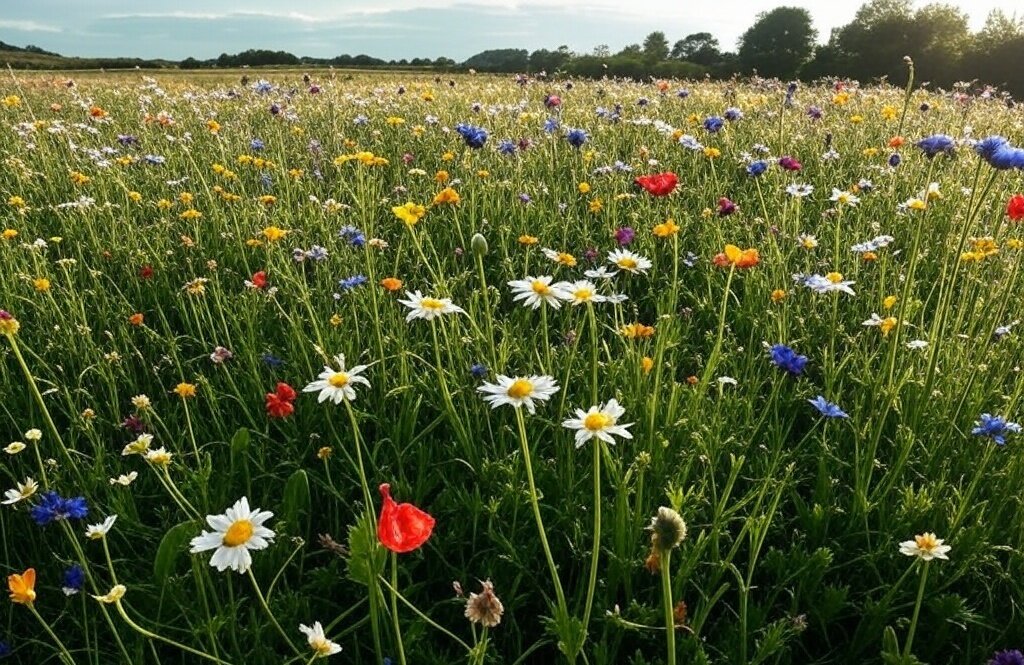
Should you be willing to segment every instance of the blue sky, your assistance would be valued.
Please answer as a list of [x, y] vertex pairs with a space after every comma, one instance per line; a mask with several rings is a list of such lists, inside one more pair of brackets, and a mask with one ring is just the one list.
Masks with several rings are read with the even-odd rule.
[[[641, 2], [614, 0], [311, 0], [289, 3], [273, 0], [176, 0], [173, 9], [164, 9], [160, 3], [142, 3], [137, 0], [1, 0], [0, 40], [17, 45], [32, 44], [68, 55], [162, 57], [176, 60], [189, 56], [208, 58], [252, 48], [266, 48], [319, 57], [363, 53], [387, 59], [448, 56], [460, 61], [487, 48], [554, 48], [564, 44], [578, 52], [590, 52], [597, 44], [607, 44], [614, 52], [656, 30], [665, 31], [670, 43], [692, 32], [707, 31], [717, 35], [724, 48], [734, 48], [738, 36], [752, 24], [757, 13], [781, 4], [778, 0], [717, 0], [712, 3], [688, 3], [681, 0], [648, 0]], [[832, 28], [849, 22], [861, 3], [842, 0], [798, 0], [781, 3], [809, 9], [823, 41]], [[989, 10], [1001, 6], [1012, 14], [1016, 0], [952, 0], [971, 15], [972, 28], [979, 28]]]

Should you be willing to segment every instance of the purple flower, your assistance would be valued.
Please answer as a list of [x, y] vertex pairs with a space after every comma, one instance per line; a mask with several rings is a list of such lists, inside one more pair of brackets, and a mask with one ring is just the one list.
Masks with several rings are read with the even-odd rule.
[[616, 230], [615, 235], [616, 240], [620, 246], [625, 246], [630, 244], [634, 240], [635, 232], [631, 227], [622, 227]]
[[1006, 650], [998, 652], [993, 655], [993, 658], [988, 661], [987, 665], [1024, 665], [1024, 655], [1021, 651], [1013, 649], [1015, 650]]

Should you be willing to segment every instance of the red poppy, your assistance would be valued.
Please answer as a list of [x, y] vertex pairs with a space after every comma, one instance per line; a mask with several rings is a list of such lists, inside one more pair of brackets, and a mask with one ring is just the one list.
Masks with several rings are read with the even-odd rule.
[[404, 553], [414, 551], [424, 544], [431, 534], [436, 521], [433, 517], [409, 503], [397, 504], [390, 495], [390, 485], [385, 483], [380, 485], [379, 490], [384, 500], [378, 524], [378, 538], [385, 547], [396, 553]]
[[634, 183], [649, 193], [653, 196], [658, 197], [666, 196], [672, 193], [678, 183], [678, 179], [675, 173], [668, 172], [634, 178]]
[[260, 289], [266, 288], [267, 282], [267, 276], [265, 271], [258, 271], [252, 275], [251, 282], [255, 288]]
[[269, 416], [273, 418], [284, 418], [290, 415], [294, 412], [294, 407], [293, 403], [297, 396], [296, 391], [286, 383], [280, 382], [276, 384], [275, 392], [266, 394], [265, 399], [266, 410]]
[[139, 272], [139, 276], [143, 279], [151, 279], [154, 273], [154, 269], [149, 265], [144, 265]]
[[1014, 221], [1018, 221], [1024, 218], [1024, 195], [1020, 194], [1016, 194], [1009, 199], [1006, 210], [1006, 213], [1009, 218]]

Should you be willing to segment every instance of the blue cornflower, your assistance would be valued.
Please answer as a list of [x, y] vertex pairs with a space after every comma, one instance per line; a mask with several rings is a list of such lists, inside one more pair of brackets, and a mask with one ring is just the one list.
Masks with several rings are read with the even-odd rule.
[[504, 155], [510, 155], [515, 154], [516, 150], [516, 145], [512, 140], [505, 139], [500, 142], [498, 146], [498, 152]]
[[554, 133], [559, 129], [560, 125], [558, 120], [554, 118], [549, 118], [545, 120], [544, 129], [545, 133]]
[[138, 138], [132, 135], [122, 135], [118, 134], [117, 140], [121, 145], [126, 146], [133, 145], [137, 145], [139, 142]]
[[272, 368], [276, 368], [280, 367], [285, 364], [284, 360], [273, 355], [269, 353], [265, 353], [261, 355], [261, 360], [267, 365]]
[[680, 89], [676, 92], [676, 96], [681, 99], [685, 99], [690, 96], [690, 91], [684, 88]]
[[981, 158], [997, 169], [1004, 170], [1015, 168], [1024, 168], [1024, 150], [1012, 146], [1007, 139], [1001, 136], [990, 136], [976, 143], [974, 148]]
[[[307, 257], [316, 261], [322, 261], [328, 259], [328, 249], [318, 245], [314, 245], [305, 253]], [[354, 240], [352, 244], [356, 244]], [[361, 233], [360, 236], [362, 238]]]
[[253, 151], [261, 151], [265, 149], [265, 143], [260, 139], [255, 138], [250, 141], [250, 149]]
[[31, 518], [39, 525], [44, 526], [58, 520], [72, 519], [79, 520], [85, 518], [88, 513], [88, 507], [84, 497], [63, 498], [53, 491], [45, 491], [40, 496], [40, 502], [30, 508]]
[[1006, 138], [998, 135], [993, 135], [979, 141], [974, 144], [974, 150], [986, 161], [991, 161], [995, 152], [1000, 149], [1006, 147], [1009, 143]]
[[971, 431], [972, 435], [984, 436], [990, 438], [998, 445], [1005, 445], [1007, 434], [1020, 432], [1022, 428], [1019, 424], [1008, 421], [1004, 418], [999, 416], [993, 416], [987, 413], [983, 413], [975, 423], [975, 427]]
[[753, 162], [746, 167], [746, 172], [751, 176], [756, 177], [761, 175], [768, 169], [768, 163], [763, 160], [758, 160]]
[[351, 290], [367, 282], [368, 278], [363, 275], [357, 275], [339, 280], [339, 287], [346, 291]]
[[724, 118], [730, 122], [739, 120], [743, 118], [744, 116], [743, 112], [737, 107], [728, 107], [723, 113]]
[[476, 363], [471, 366], [470, 371], [471, 374], [474, 378], [479, 379], [485, 378], [488, 374], [488, 368], [484, 365], [480, 363]]
[[888, 162], [889, 166], [893, 168], [897, 167], [901, 162], [901, 158], [898, 153], [894, 153], [889, 156]]
[[83, 568], [78, 564], [73, 564], [64, 572], [63, 586], [62, 591], [69, 596], [76, 594], [83, 588], [85, 580], [85, 574]]
[[365, 115], [360, 114], [353, 119], [353, 123], [360, 126], [365, 125], [369, 122], [369, 118]]
[[649, 104], [649, 100], [645, 97], [641, 97], [636, 102], [638, 106], [644, 107], [648, 105]]
[[813, 120], [820, 120], [823, 116], [823, 112], [821, 108], [817, 106], [813, 105], [809, 106], [806, 112], [808, 116]]
[[585, 131], [581, 129], [568, 129], [566, 133], [566, 139], [574, 148], [579, 148], [587, 141], [588, 137]]
[[262, 173], [260, 177], [260, 182], [263, 189], [268, 191], [273, 188], [273, 180], [272, 176], [268, 173]]
[[992, 658], [988, 661], [987, 665], [1024, 665], [1024, 654], [1018, 650], [1003, 650], [994, 654]]
[[481, 127], [461, 123], [456, 125], [455, 129], [463, 138], [467, 146], [474, 149], [479, 149], [485, 144], [488, 137], [487, 131]]
[[338, 233], [339, 237], [345, 240], [354, 246], [361, 247], [365, 245], [366, 239], [362, 231], [356, 227], [348, 225], [341, 228]]
[[11, 655], [12, 649], [7, 641], [0, 640], [0, 659], [4, 659]]
[[848, 414], [843, 411], [839, 406], [826, 400], [823, 395], [815, 398], [807, 400], [814, 408], [818, 410], [821, 415], [827, 418], [849, 418]]
[[915, 145], [922, 150], [926, 157], [931, 158], [941, 153], [950, 154], [954, 153], [955, 141], [952, 137], [942, 134], [937, 134], [919, 140]]
[[711, 133], [716, 133], [721, 130], [724, 125], [724, 122], [722, 118], [715, 116], [707, 117], [703, 122], [703, 126], [705, 130]]
[[292, 252], [292, 257], [295, 262], [300, 263], [304, 261], [307, 257], [307, 252], [301, 248], [294, 248]]
[[778, 367], [795, 376], [799, 376], [803, 371], [808, 359], [807, 357], [796, 353], [793, 349], [783, 344], [774, 344], [770, 350], [771, 361]]
[[273, 88], [272, 84], [268, 81], [260, 79], [252, 85], [252, 89], [256, 92], [261, 94], [265, 94], [271, 92]]
[[162, 156], [153, 154], [146, 154], [143, 159], [149, 164], [156, 165], [160, 165], [166, 162], [166, 158]]

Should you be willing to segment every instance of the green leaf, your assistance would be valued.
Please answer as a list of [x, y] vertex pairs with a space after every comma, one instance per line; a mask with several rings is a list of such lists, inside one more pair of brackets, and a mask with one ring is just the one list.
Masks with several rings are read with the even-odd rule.
[[294, 472], [289, 478], [285, 485], [283, 499], [282, 516], [290, 526], [298, 524], [301, 513], [308, 513], [311, 501], [310, 489], [308, 477], [305, 471], [301, 469]]
[[238, 429], [232, 437], [230, 445], [230, 477], [234, 478], [238, 472], [240, 467], [245, 481], [246, 496], [251, 496], [252, 492], [250, 475], [248, 466], [249, 460], [250, 436], [249, 430], [243, 427]]
[[199, 534], [200, 526], [194, 520], [178, 524], [167, 531], [161, 541], [154, 562], [154, 576], [158, 584], [162, 587], [173, 572], [176, 561], [181, 554], [186, 552], [186, 545], [191, 538]]
[[348, 575], [350, 579], [368, 587], [371, 580], [376, 581], [377, 576], [383, 572], [386, 561], [386, 551], [378, 542], [375, 534], [373, 522], [367, 514], [363, 514], [358, 520], [355, 526], [349, 527], [348, 542], [349, 549], [348, 568]]

